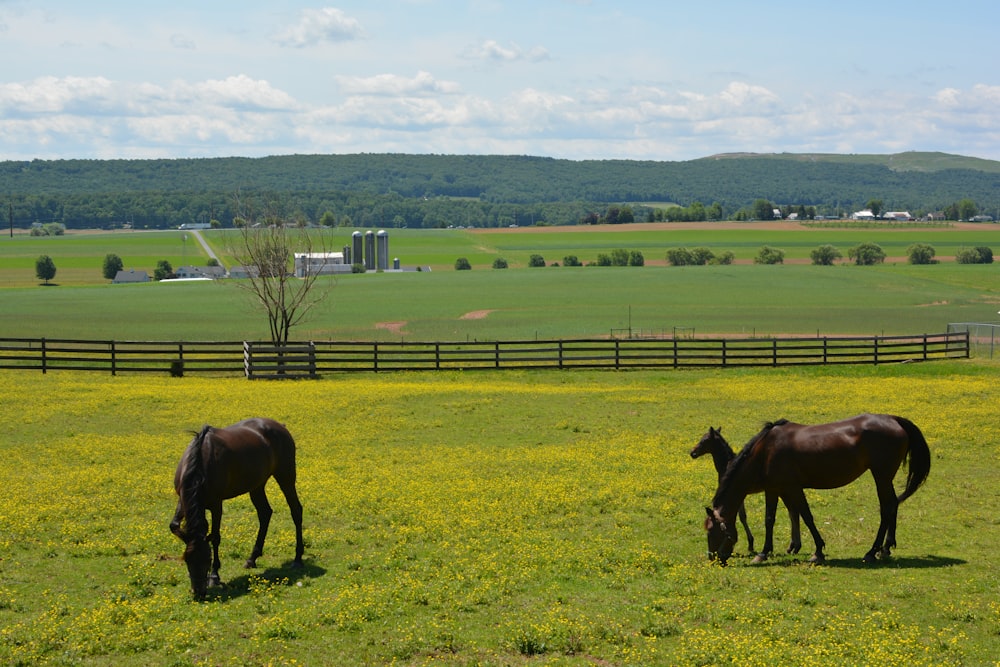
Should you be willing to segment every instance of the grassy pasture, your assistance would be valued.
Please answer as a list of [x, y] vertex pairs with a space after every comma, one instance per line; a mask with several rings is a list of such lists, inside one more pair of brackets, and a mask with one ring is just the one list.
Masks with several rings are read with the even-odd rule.
[[[0, 414], [6, 426], [0, 445], [0, 663], [11, 665], [594, 664], [623, 665], [778, 664], [995, 665], [1000, 619], [995, 541], [998, 443], [996, 366], [978, 362], [946, 362], [888, 367], [751, 371], [395, 374], [288, 384], [226, 379], [117, 378], [75, 373], [0, 373]], [[716, 485], [712, 463], [686, 454], [709, 425], [719, 426], [737, 448], [768, 418], [828, 421], [866, 410], [909, 415], [923, 430], [933, 451], [930, 479], [900, 510], [899, 545], [890, 563], [861, 566], [878, 520], [874, 490], [867, 476], [843, 489], [808, 493], [812, 508], [827, 543], [828, 565], [808, 567], [804, 556], [779, 556], [761, 567], [739, 557], [725, 570], [706, 562], [702, 517]], [[223, 425], [255, 413], [285, 421], [299, 442], [299, 490], [305, 506], [306, 568], [291, 570], [293, 535], [287, 509], [273, 484], [269, 487], [275, 514], [260, 570], [241, 570], [257, 525], [247, 497], [228, 501], [222, 527], [222, 574], [227, 585], [202, 604], [192, 603], [180, 544], [166, 529], [174, 507], [172, 472], [191, 430], [205, 423]], [[752, 525], [762, 534], [762, 498], [747, 499]], [[787, 519], [778, 516], [777, 544], [788, 540]]]
[[[874, 267], [818, 267], [792, 262], [781, 266], [667, 267], [650, 261], [669, 247], [704, 245], [748, 257], [765, 242], [805, 256], [815, 246], [831, 241], [844, 251], [874, 234], [891, 255], [917, 239], [932, 243], [941, 255], [965, 245], [998, 245], [995, 226], [976, 226], [973, 230], [937, 228], [904, 231], [804, 229], [793, 231], [746, 227], [719, 229], [637, 225], [613, 231], [607, 228], [484, 230], [390, 230], [390, 252], [404, 264], [434, 267], [427, 273], [349, 275], [323, 281], [329, 296], [293, 334], [300, 339], [419, 340], [562, 338], [606, 335], [613, 329], [670, 331], [675, 327], [693, 327], [697, 333], [902, 334], [942, 331], [951, 321], [992, 321], [1000, 307], [999, 265], [963, 266], [950, 261], [931, 266], [911, 266], [897, 261]], [[266, 324], [244, 294], [231, 283], [108, 285], [99, 275], [104, 254], [115, 251], [127, 265], [152, 271], [159, 258], [176, 265], [206, 261], [192, 237], [182, 244], [179, 232], [118, 232], [37, 239], [23, 235], [0, 241], [0, 278], [4, 336], [169, 340], [225, 340], [266, 338]], [[617, 247], [642, 250], [650, 265], [642, 268], [552, 267], [522, 270], [530, 254], [540, 253], [551, 263], [573, 253], [586, 262]], [[34, 259], [40, 254], [51, 254], [57, 266], [56, 287], [40, 287], [34, 276]], [[351, 230], [333, 230], [328, 244], [337, 248], [349, 242]], [[226, 262], [225, 232], [205, 234]], [[454, 258], [466, 255], [475, 267], [472, 271], [453, 271]], [[496, 256], [505, 256], [514, 268], [502, 272], [488, 268]]]

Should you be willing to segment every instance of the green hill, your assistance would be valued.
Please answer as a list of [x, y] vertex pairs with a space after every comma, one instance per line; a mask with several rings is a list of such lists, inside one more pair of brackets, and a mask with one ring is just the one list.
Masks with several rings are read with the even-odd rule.
[[634, 205], [640, 218], [657, 202], [718, 204], [723, 216], [731, 216], [761, 198], [779, 205], [812, 206], [820, 213], [836, 215], [858, 209], [871, 199], [882, 200], [887, 210], [908, 210], [915, 214], [941, 210], [961, 199], [972, 199], [982, 211], [995, 215], [1000, 211], [1000, 162], [939, 153], [904, 153], [887, 155], [776, 154], [728, 154], [681, 162], [610, 160], [573, 161], [529, 156], [416, 155], [397, 154], [299, 155], [266, 157], [159, 160], [77, 160], [0, 162], [0, 192], [9, 196], [10, 206], [5, 206], [15, 226], [26, 227], [35, 222], [62, 222], [69, 227], [115, 227], [127, 222], [143, 228], [164, 228], [216, 219], [226, 226], [249, 204], [276, 209], [283, 217], [316, 223], [328, 212], [327, 224], [398, 227], [497, 226], [544, 224], [577, 224], [589, 213], [603, 214], [610, 205]]

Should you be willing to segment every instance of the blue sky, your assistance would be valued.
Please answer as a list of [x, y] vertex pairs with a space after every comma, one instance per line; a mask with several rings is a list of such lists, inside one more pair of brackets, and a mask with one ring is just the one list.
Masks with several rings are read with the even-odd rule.
[[525, 154], [574, 159], [687, 160], [729, 151], [876, 153], [927, 149], [1000, 160], [1000, 59], [995, 31], [1000, 24], [1000, 4], [994, 0], [821, 2], [531, 0], [378, 0], [327, 2], [199, 0], [107, 2], [0, 0], [0, 160], [252, 156], [299, 153], [376, 153]]

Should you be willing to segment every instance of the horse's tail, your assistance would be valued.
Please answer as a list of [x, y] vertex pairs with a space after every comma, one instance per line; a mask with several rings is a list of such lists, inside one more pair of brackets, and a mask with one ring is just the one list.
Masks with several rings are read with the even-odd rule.
[[190, 535], [207, 534], [208, 528], [201, 492], [206, 480], [206, 476], [203, 461], [203, 448], [211, 428], [208, 424], [197, 433], [185, 452], [182, 460], [183, 472], [177, 488], [184, 511], [184, 519], [186, 523], [186, 532]]
[[895, 415], [894, 418], [905, 431], [909, 441], [907, 454], [909, 458], [907, 479], [905, 488], [902, 493], [898, 495], [897, 500], [900, 504], [909, 497], [921, 486], [928, 476], [931, 464], [931, 459], [929, 447], [920, 429], [912, 421]]

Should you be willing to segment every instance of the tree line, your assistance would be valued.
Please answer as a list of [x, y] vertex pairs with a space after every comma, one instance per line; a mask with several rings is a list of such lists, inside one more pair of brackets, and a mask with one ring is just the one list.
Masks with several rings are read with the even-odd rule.
[[886, 210], [953, 213], [960, 218], [959, 202], [972, 201], [978, 210], [995, 215], [1000, 211], [1000, 173], [974, 168], [899, 171], [865, 160], [805, 161], [796, 156], [742, 157], [671, 162], [612, 160], [575, 161], [521, 156], [377, 155], [275, 156], [271, 157], [158, 160], [76, 160], [0, 162], [0, 178], [8, 198], [7, 214], [12, 226], [27, 227], [35, 223], [62, 223], [68, 228], [129, 226], [158, 229], [215, 221], [228, 227], [238, 215], [236, 201], [243, 192], [281, 202], [286, 217], [306, 223], [365, 227], [524, 226], [660, 220], [768, 219], [761, 202], [786, 213], [839, 216], [859, 209], [874, 198], [885, 203]]

